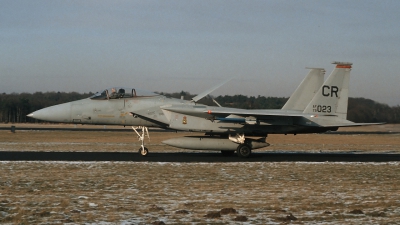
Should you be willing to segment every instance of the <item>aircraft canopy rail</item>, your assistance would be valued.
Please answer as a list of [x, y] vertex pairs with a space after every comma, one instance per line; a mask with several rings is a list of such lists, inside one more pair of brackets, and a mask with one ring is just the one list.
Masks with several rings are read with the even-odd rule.
[[113, 87], [97, 92], [92, 97], [91, 95], [90, 99], [95, 100], [102, 100], [115, 99], [126, 98], [143, 97], [147, 97], [160, 95], [153, 92], [138, 89], [122, 87]]

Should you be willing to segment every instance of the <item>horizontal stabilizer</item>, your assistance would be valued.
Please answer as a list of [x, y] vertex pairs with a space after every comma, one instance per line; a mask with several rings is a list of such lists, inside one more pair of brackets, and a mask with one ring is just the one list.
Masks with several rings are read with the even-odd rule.
[[339, 123], [341, 124], [325, 125], [323, 126], [326, 127], [350, 127], [365, 126], [380, 125], [387, 124], [385, 123]]
[[352, 123], [350, 124], [342, 124], [338, 126], [343, 127], [348, 127], [363, 126], [367, 126], [378, 125], [382, 125], [387, 123]]

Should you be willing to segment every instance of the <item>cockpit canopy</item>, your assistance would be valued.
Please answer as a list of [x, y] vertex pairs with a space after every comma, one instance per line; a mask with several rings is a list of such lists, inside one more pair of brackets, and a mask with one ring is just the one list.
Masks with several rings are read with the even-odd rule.
[[97, 101], [98, 100], [117, 99], [122, 98], [147, 97], [160, 95], [149, 91], [141, 90], [132, 88], [120, 87], [113, 87], [98, 92], [89, 98]]

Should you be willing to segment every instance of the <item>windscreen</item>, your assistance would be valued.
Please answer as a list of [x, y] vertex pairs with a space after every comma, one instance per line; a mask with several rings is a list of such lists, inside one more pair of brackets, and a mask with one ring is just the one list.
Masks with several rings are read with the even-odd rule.
[[155, 96], [159, 95], [153, 92], [147, 91], [132, 88], [116, 87], [112, 87], [114, 88], [109, 88], [98, 92], [89, 98], [96, 100], [117, 99], [124, 98], [145, 97]]

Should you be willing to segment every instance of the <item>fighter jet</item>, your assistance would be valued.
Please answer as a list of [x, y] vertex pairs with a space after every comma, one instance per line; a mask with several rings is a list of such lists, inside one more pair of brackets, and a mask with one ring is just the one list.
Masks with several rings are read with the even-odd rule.
[[289, 99], [281, 110], [250, 110], [224, 107], [208, 106], [197, 102], [225, 83], [220, 84], [198, 95], [191, 100], [175, 99], [158, 94], [133, 88], [114, 87], [103, 90], [88, 98], [45, 108], [32, 113], [27, 116], [46, 121], [82, 124], [115, 125], [131, 126], [141, 141], [140, 154], [144, 156], [148, 155], [148, 150], [145, 146], [145, 136], [149, 136], [147, 127], [156, 127], [177, 130], [204, 133], [202, 135], [183, 137], [166, 140], [162, 143], [180, 148], [202, 150], [219, 150], [225, 155], [231, 155], [236, 152], [239, 157], [249, 157], [253, 149], [265, 147], [269, 145], [266, 141], [268, 134], [284, 134], [317, 133], [336, 130], [340, 127], [370, 125], [365, 123], [356, 123], [346, 120], [348, 99], [349, 79], [352, 63], [344, 62], [332, 62], [337, 66], [324, 83], [325, 70], [321, 68], [312, 68], [306, 77]]

